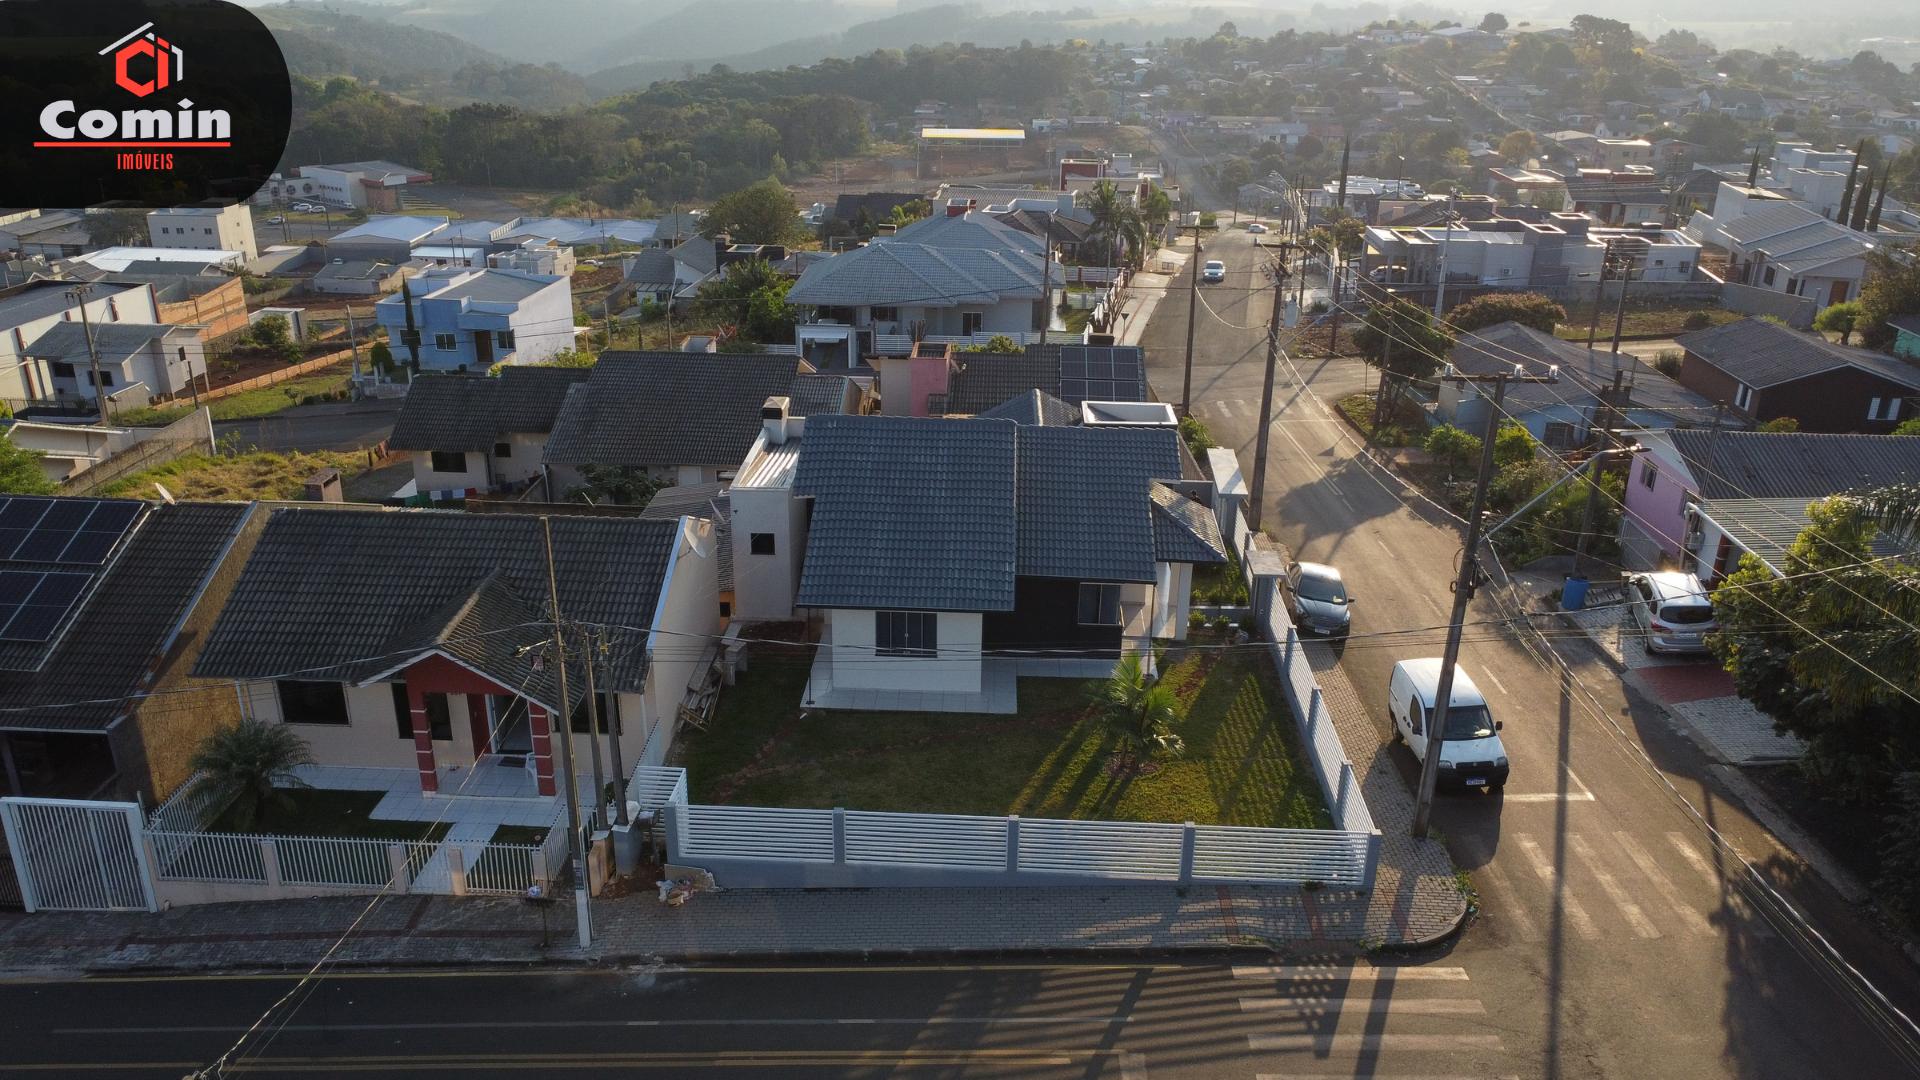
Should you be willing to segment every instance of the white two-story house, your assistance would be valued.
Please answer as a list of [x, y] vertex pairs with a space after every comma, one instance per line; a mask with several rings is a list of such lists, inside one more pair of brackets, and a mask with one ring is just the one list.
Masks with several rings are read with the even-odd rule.
[[389, 296], [375, 304], [376, 319], [386, 330], [397, 360], [411, 363], [415, 358], [409, 345], [407, 311], [411, 303], [419, 370], [483, 373], [496, 364], [526, 364], [545, 360], [575, 344], [573, 310], [568, 277], [505, 269], [435, 268], [410, 279], [400, 295]]

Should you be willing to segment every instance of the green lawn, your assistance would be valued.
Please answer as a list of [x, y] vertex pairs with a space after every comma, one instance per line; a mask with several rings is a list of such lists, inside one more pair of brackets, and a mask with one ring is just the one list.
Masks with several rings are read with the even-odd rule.
[[[215, 421], [249, 419], [275, 414], [300, 403], [306, 397], [342, 391], [349, 386], [351, 366], [350, 362], [286, 381], [207, 402], [212, 417]], [[193, 406], [189, 404], [123, 410], [114, 415], [117, 423], [133, 426], [157, 426], [170, 423], [192, 412]]]
[[[1737, 312], [1717, 307], [1655, 305], [1637, 306], [1630, 300], [1622, 322], [1622, 335], [1629, 338], [1672, 336], [1688, 332], [1687, 322], [1690, 316], [1704, 315], [1708, 327], [1723, 325], [1747, 317]], [[1567, 322], [1556, 326], [1555, 333], [1559, 338], [1585, 343], [1590, 329], [1594, 329], [1597, 343], [1611, 341], [1616, 313], [1613, 305], [1604, 305], [1596, 328], [1592, 322], [1593, 310], [1590, 306], [1570, 309]]]
[[283, 807], [270, 807], [250, 826], [242, 827], [231, 809], [208, 825], [208, 832], [267, 834], [286, 836], [367, 838], [397, 840], [440, 840], [448, 830], [447, 824], [372, 819], [370, 813], [384, 796], [383, 792], [351, 791], [310, 788], [285, 789], [289, 804]]
[[682, 735], [692, 797], [695, 802], [1089, 819], [1210, 823], [1290, 827], [1327, 827], [1330, 821], [1298, 746], [1295, 731], [1269, 660], [1261, 651], [1198, 650], [1172, 652], [1163, 662], [1163, 681], [1180, 696], [1178, 730], [1188, 751], [1150, 775], [1111, 776], [1105, 768], [1113, 748], [1088, 697], [1097, 683], [1082, 680], [1022, 678], [1019, 716], [815, 711], [800, 719], [808, 666], [799, 656], [760, 657], [723, 696], [710, 728]]

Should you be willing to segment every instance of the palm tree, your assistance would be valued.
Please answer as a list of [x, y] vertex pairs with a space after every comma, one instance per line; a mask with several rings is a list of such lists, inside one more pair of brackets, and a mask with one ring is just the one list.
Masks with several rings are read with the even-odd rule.
[[203, 741], [189, 763], [200, 774], [196, 784], [209, 789], [220, 803], [230, 805], [235, 825], [243, 830], [254, 826], [266, 806], [287, 806], [290, 802], [283, 789], [307, 786], [291, 772], [294, 768], [313, 761], [306, 743], [297, 733], [284, 725], [246, 719], [233, 726], [217, 730]]
[[1106, 246], [1108, 265], [1112, 265], [1123, 251], [1131, 257], [1138, 257], [1146, 239], [1146, 225], [1133, 201], [1122, 194], [1110, 180], [1100, 180], [1089, 192], [1088, 209], [1092, 217], [1089, 239]]
[[1150, 680], [1143, 669], [1140, 653], [1129, 653], [1120, 660], [1113, 673], [1101, 689], [1099, 696], [1108, 732], [1123, 744], [1133, 770], [1137, 770], [1157, 756], [1172, 757], [1184, 752], [1184, 741], [1170, 729], [1176, 717], [1176, 699], [1170, 689]]

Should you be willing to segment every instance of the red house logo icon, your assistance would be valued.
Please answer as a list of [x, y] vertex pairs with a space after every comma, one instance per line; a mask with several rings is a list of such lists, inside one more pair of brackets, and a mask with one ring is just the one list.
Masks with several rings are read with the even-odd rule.
[[115, 81], [120, 87], [136, 97], [145, 97], [183, 79], [184, 73], [184, 54], [182, 49], [151, 31], [154, 23], [148, 22], [100, 51], [98, 55], [112, 54], [114, 58]]

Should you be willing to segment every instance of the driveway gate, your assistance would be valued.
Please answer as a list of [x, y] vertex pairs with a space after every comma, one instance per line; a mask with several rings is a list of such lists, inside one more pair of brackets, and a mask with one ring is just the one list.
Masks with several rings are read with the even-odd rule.
[[144, 843], [142, 818], [138, 805], [131, 803], [10, 797], [0, 798], [0, 816], [25, 910], [158, 910]]

